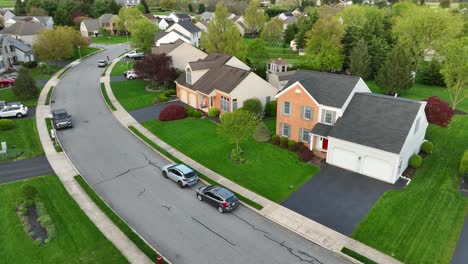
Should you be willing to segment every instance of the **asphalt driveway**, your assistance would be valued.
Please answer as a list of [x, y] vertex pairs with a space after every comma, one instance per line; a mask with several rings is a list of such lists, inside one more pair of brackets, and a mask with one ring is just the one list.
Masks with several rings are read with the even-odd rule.
[[3, 183], [15, 181], [44, 175], [53, 174], [54, 172], [45, 156], [36, 157], [17, 161], [0, 163], [0, 183]]
[[186, 104], [178, 100], [177, 100], [175, 101], [174, 101], [158, 104], [143, 108], [135, 110], [129, 112], [132, 117], [136, 119], [139, 123], [144, 122], [150, 120], [159, 118], [159, 115], [162, 109], [163, 109], [168, 105], [176, 104], [177, 105], [187, 106]]
[[402, 189], [405, 185], [407, 181], [401, 180], [394, 185], [390, 184], [333, 166], [327, 164], [322, 167], [321, 171], [306, 183], [281, 204], [286, 207], [339, 232], [349, 236], [384, 192], [388, 190]]

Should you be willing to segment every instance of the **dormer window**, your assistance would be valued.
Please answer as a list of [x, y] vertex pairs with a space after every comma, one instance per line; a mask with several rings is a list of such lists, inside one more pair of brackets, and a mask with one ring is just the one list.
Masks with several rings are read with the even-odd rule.
[[186, 81], [188, 84], [192, 84], [191, 71], [190, 67], [189, 69], [188, 67], [186, 70]]

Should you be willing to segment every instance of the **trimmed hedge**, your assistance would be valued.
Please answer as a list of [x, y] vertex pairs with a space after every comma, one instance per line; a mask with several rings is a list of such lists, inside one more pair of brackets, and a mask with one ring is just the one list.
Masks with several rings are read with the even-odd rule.
[[220, 110], [216, 108], [210, 108], [208, 111], [208, 116], [211, 117], [216, 117], [220, 115]]
[[275, 145], [279, 145], [280, 143], [280, 137], [277, 135], [273, 135], [271, 138], [271, 143]]
[[307, 162], [313, 159], [314, 155], [312, 151], [308, 149], [306, 149], [300, 153], [299, 157], [301, 161], [306, 162]]
[[254, 140], [258, 142], [266, 142], [270, 141], [270, 133], [264, 122], [259, 122], [256, 128], [255, 129], [253, 136]]
[[9, 119], [1, 119], [0, 122], [0, 131], [4, 131], [14, 129], [16, 126], [15, 122], [13, 120]]
[[292, 151], [295, 151], [297, 147], [297, 143], [293, 140], [288, 140], [288, 149]]
[[287, 137], [281, 137], [280, 140], [280, 144], [281, 146], [286, 148], [288, 145], [288, 141], [289, 141]]
[[423, 160], [421, 156], [417, 154], [414, 154], [410, 159], [409, 163], [410, 167], [413, 167], [411, 168], [416, 169], [422, 166], [422, 164]]
[[306, 145], [302, 142], [297, 142], [296, 147], [296, 151], [300, 153], [301, 153], [306, 150], [308, 149]]
[[187, 117], [187, 115], [185, 107], [180, 105], [168, 105], [160, 112], [159, 119], [161, 121], [169, 121], [183, 119]]
[[467, 175], [468, 169], [468, 150], [466, 150], [461, 160], [460, 167], [460, 174], [465, 177], [465, 181], [468, 182], [468, 173]]
[[257, 98], [252, 98], [245, 100], [243, 103], [242, 109], [243, 109], [249, 112], [257, 117], [259, 117], [262, 115], [263, 109], [261, 101]]
[[270, 117], [276, 117], [277, 113], [277, 101], [275, 100], [276, 101], [271, 101], [266, 104], [265, 107], [265, 116]]
[[433, 150], [433, 143], [429, 141], [424, 141], [421, 146], [421, 151], [427, 154], [431, 154]]

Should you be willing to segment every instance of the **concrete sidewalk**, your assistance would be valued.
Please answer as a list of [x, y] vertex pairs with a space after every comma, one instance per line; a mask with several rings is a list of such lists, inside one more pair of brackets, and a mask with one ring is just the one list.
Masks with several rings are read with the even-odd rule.
[[133, 126], [146, 137], [186, 164], [219, 183], [264, 207], [263, 209], [259, 211], [247, 206], [264, 216], [300, 235], [313, 242], [318, 244], [327, 249], [331, 250], [340, 254], [343, 247], [350, 249], [374, 261], [382, 264], [387, 263], [402, 263], [397, 260], [374, 249], [322, 225], [308, 218], [296, 213], [257, 194], [235, 183], [198, 163], [169, 145], [157, 137], [145, 128], [124, 109], [113, 94], [110, 83], [111, 78], [109, 74], [112, 70], [114, 66], [122, 57], [118, 57], [108, 68], [105, 76], [101, 78], [101, 82], [105, 84], [105, 90], [111, 102], [115, 107], [117, 111], [112, 111], [117, 120], [125, 127]]
[[[65, 152], [57, 153], [49, 136], [45, 121], [51, 112], [50, 105], [45, 105], [47, 94], [49, 90], [52, 86], [56, 86], [59, 81], [58, 76], [67, 68], [64, 68], [53, 76], [47, 83], [40, 94], [36, 111], [36, 123], [39, 136], [42, 145], [46, 156], [55, 173], [64, 185], [68, 192], [86, 214], [107, 239], [112, 242], [119, 251], [127, 258], [130, 263], [152, 263], [152, 261], [131, 241], [128, 238], [97, 206], [88, 196], [78, 183], [74, 180], [74, 176], [79, 175], [78, 171], [69, 160]], [[78, 65], [81, 60], [77, 60], [68, 65], [72, 67]]]

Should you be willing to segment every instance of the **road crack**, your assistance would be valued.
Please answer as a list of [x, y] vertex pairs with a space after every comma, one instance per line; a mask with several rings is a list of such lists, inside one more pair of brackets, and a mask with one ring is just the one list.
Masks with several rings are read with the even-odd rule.
[[[301, 251], [296, 251], [300, 254], [295, 253], [293, 248], [286, 246], [286, 241], [280, 242], [272, 238], [265, 234], [264, 236], [271, 241], [276, 243], [287, 250], [290, 254], [294, 256], [302, 262], [313, 263], [311, 264], [319, 263], [317, 264], [322, 264], [324, 263], [320, 261], [316, 258], [305, 252]], [[307, 257], [308, 259], [303, 258], [303, 256]]]
[[252, 227], [252, 229], [263, 233], [265, 234], [269, 234], [269, 232], [262, 230], [256, 227], [252, 224], [246, 220], [236, 214], [232, 213], [230, 214], [233, 215], [239, 219], [244, 222], [248, 225]]
[[146, 188], [144, 188], [143, 191], [142, 191], [137, 195], [138, 199], [146, 190]]
[[192, 219], [193, 220], [200, 224], [201, 225], [211, 232], [219, 237], [225, 241], [229, 244], [233, 246], [237, 246], [235, 244], [231, 242], [227, 239], [225, 238], [221, 235], [211, 229], [195, 218], [193, 217], [191, 217]]

